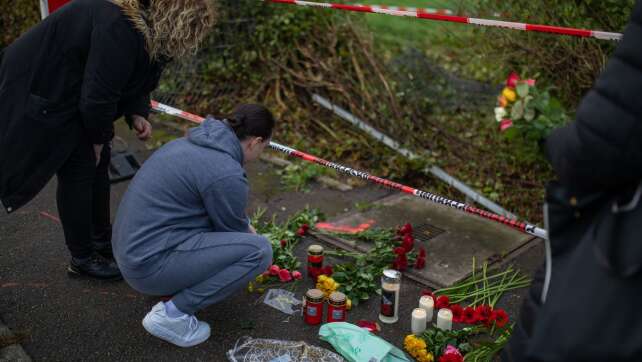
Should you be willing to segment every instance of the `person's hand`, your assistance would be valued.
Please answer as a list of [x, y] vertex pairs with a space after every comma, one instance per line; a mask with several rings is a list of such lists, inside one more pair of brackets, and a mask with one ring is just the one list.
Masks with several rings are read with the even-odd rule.
[[251, 225], [249, 225], [249, 231], [253, 234], [257, 234], [257, 233], [253, 226]]
[[100, 162], [101, 158], [101, 154], [104, 146], [103, 144], [94, 144], [93, 147], [95, 153], [96, 163], [96, 165], [97, 167]]
[[151, 137], [152, 133], [152, 126], [149, 121], [142, 117], [137, 115], [133, 115], [133, 120], [132, 124], [137, 133], [137, 136], [140, 140], [145, 141]]

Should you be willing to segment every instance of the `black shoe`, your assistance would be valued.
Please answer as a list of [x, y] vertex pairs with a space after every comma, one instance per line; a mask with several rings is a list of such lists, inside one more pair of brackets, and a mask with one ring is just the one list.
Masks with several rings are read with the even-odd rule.
[[111, 280], [119, 280], [123, 278], [116, 263], [107, 259], [96, 253], [94, 253], [90, 258], [82, 262], [78, 262], [76, 259], [72, 258], [68, 267], [68, 274], [71, 276], [86, 276], [98, 279]]

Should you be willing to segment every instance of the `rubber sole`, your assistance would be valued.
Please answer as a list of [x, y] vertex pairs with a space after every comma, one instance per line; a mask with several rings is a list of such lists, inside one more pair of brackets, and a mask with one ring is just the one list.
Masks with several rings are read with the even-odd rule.
[[100, 280], [111, 281], [118, 281], [123, 279], [122, 275], [115, 276], [111, 277], [101, 277], [93, 275], [92, 275], [74, 267], [70, 265], [67, 268], [67, 272], [70, 277], [77, 278], [87, 278]]
[[[177, 341], [174, 341], [172, 337], [169, 335], [173, 334], [163, 328], [158, 326], [154, 329], [152, 329], [149, 320], [148, 322], [147, 316], [142, 320], [142, 324], [145, 330], [151, 335], [167, 342], [171, 344], [179, 347], [186, 348], [192, 347], [202, 343], [208, 340], [211, 334], [211, 333], [201, 340], [196, 340], [189, 343]], [[159, 328], [164, 330], [161, 331], [158, 330]]]

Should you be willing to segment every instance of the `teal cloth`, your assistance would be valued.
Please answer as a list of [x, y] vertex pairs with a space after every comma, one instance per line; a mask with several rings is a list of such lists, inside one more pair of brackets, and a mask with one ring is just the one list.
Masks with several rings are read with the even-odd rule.
[[352, 324], [344, 322], [336, 322], [334, 323], [328, 323], [322, 326], [319, 331], [319, 335], [320, 339], [330, 343], [335, 349], [339, 353], [346, 359], [351, 362], [410, 362], [403, 351], [377, 336], [364, 329]]

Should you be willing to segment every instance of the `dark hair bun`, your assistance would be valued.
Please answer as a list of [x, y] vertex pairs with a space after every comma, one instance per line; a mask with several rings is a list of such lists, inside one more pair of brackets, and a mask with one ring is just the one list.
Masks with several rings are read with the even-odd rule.
[[226, 118], [227, 122], [234, 131], [238, 138], [242, 140], [249, 136], [260, 137], [266, 140], [270, 138], [275, 124], [274, 118], [272, 114], [268, 109], [261, 105], [255, 104], [243, 104], [236, 107], [230, 116]]

